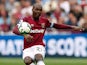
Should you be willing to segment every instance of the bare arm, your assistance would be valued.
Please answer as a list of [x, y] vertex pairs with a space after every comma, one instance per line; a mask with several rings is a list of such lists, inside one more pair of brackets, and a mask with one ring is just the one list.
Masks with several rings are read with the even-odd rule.
[[80, 27], [76, 26], [69, 25], [63, 24], [58, 24], [54, 23], [53, 26], [54, 28], [58, 29], [62, 29], [69, 30], [70, 28], [70, 30], [83, 31], [84, 29]]

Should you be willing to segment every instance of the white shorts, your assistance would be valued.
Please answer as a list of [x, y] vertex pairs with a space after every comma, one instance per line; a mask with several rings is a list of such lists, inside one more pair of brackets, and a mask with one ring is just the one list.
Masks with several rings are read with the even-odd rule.
[[36, 53], [37, 54], [41, 54], [43, 57], [44, 59], [45, 55], [45, 47], [41, 45], [37, 45], [30, 47], [23, 50], [23, 59], [27, 56], [29, 56], [33, 61], [35, 58]]

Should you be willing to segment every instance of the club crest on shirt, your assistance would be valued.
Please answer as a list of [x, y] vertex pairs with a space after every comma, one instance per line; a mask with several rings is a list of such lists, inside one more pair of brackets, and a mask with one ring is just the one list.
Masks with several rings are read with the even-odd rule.
[[41, 27], [44, 28], [45, 28], [45, 23], [41, 23]]

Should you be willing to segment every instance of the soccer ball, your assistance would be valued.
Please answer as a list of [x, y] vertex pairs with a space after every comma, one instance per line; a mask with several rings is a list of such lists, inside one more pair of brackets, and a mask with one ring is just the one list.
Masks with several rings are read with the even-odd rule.
[[31, 30], [31, 25], [29, 23], [22, 21], [24, 22], [20, 22], [18, 25], [18, 29], [21, 34], [29, 34]]

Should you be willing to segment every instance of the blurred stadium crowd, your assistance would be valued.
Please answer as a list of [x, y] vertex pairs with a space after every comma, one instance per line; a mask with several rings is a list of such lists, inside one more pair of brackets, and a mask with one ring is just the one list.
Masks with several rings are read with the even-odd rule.
[[[33, 4], [38, 3], [42, 5], [43, 7], [43, 12], [42, 16], [43, 16], [47, 17], [50, 21], [51, 22], [63, 24], [73, 25], [87, 28], [87, 0], [0, 0], [0, 35], [13, 35], [12, 30], [16, 24], [17, 24], [19, 20], [23, 18], [25, 16], [32, 15], [32, 8]], [[58, 30], [51, 28], [53, 29], [47, 29], [47, 30], [46, 34], [50, 34], [48, 33], [55, 34], [64, 34], [71, 33], [69, 34], [73, 33], [69, 31], [68, 32], [63, 30]]]

